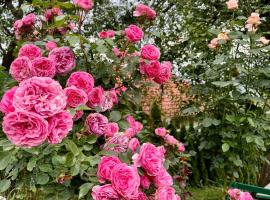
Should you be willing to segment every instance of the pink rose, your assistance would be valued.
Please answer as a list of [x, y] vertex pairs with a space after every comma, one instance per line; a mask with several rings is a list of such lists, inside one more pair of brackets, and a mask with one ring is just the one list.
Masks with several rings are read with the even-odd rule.
[[171, 76], [172, 65], [171, 62], [167, 61], [166, 61], [162, 63], [161, 66], [161, 70], [158, 76], [157, 76], [153, 79], [156, 83], [161, 84], [163, 84], [169, 80]]
[[13, 104], [15, 108], [19, 110], [23, 110], [36, 113], [44, 117], [49, 117], [63, 110], [66, 106], [66, 98], [63, 90], [60, 84], [56, 81], [48, 77], [34, 77], [21, 82], [14, 95], [14, 100]]
[[178, 150], [178, 151], [182, 153], [183, 152], [185, 151], [185, 145], [183, 143], [179, 143], [177, 144]]
[[90, 107], [96, 107], [101, 105], [99, 104], [101, 104], [104, 97], [104, 89], [100, 86], [93, 88], [93, 90], [89, 93], [88, 98], [89, 101], [88, 101], [87, 105]]
[[254, 12], [252, 13], [251, 14], [248, 18], [246, 22], [247, 24], [251, 24], [257, 26], [261, 24], [260, 17], [259, 13]]
[[119, 194], [115, 191], [111, 184], [105, 184], [107, 185], [99, 186], [95, 186], [92, 188], [92, 192], [91, 194], [93, 199], [96, 200], [120, 200], [122, 199]]
[[73, 125], [73, 121], [72, 117], [69, 112], [65, 111], [62, 111], [48, 118], [49, 127], [48, 142], [52, 144], [57, 144], [61, 142], [68, 134], [72, 129]]
[[177, 200], [177, 197], [175, 193], [175, 189], [171, 187], [165, 186], [167, 187], [159, 187], [156, 191], [155, 196], [155, 200]]
[[230, 197], [236, 200], [240, 200], [239, 199], [241, 193], [241, 190], [237, 189], [230, 189], [227, 191]]
[[22, 20], [16, 20], [13, 25], [14, 30], [15, 29], [19, 29], [22, 28], [23, 24]]
[[143, 130], [143, 125], [138, 121], [135, 120], [132, 116], [128, 116], [127, 119], [128, 122], [130, 127], [133, 131], [134, 132], [133, 135], [128, 135], [131, 137], [132, 137], [138, 133], [141, 132], [142, 128]]
[[49, 59], [50, 58], [42, 57], [38, 57], [32, 61], [32, 74], [33, 76], [42, 77], [49, 77], [53, 78], [55, 76], [56, 70], [54, 61]]
[[142, 62], [140, 65], [140, 71], [142, 74], [146, 74], [147, 78], [152, 79], [158, 77], [160, 75], [162, 67], [159, 61], [150, 61], [150, 63], [146, 64], [148, 63]]
[[227, 6], [229, 10], [234, 10], [238, 8], [238, 0], [230, 0], [226, 2]]
[[140, 184], [140, 178], [137, 171], [137, 168], [133, 166], [128, 166], [127, 164], [123, 163], [119, 164], [118, 164], [113, 168], [111, 176], [111, 180], [113, 188], [122, 196], [129, 199], [130, 198], [134, 196], [136, 197], [137, 196], [139, 191], [138, 191]]
[[38, 47], [35, 45], [31, 44], [27, 44], [23, 46], [22, 46], [19, 51], [18, 56], [19, 57], [25, 56], [29, 58], [30, 60], [34, 60], [35, 58], [43, 56], [42, 55], [42, 50]]
[[150, 20], [154, 20], [156, 17], [156, 12], [154, 10], [147, 6], [143, 4], [139, 3], [136, 6], [136, 8], [134, 12], [133, 11], [133, 16], [137, 17], [141, 16], [145, 16], [146, 18]]
[[104, 94], [99, 105], [98, 105], [100, 108], [103, 113], [104, 111], [112, 109], [113, 105], [113, 98], [112, 100], [111, 95], [109, 91], [105, 91], [107, 92], [104, 92]]
[[113, 122], [112, 123], [108, 123], [105, 127], [104, 132], [106, 137], [112, 137], [117, 133], [119, 132], [119, 127], [117, 123]]
[[93, 114], [89, 114], [85, 121], [85, 123], [88, 133], [93, 134], [99, 135], [103, 135], [104, 134], [104, 130], [107, 124], [108, 124], [108, 120], [107, 117], [101, 114], [97, 113], [91, 113]]
[[116, 133], [118, 134], [114, 134], [114, 136], [110, 138], [109, 139], [105, 144], [103, 148], [104, 150], [111, 151], [118, 153], [121, 153], [126, 151], [128, 147], [129, 139], [125, 134], [121, 133]]
[[241, 192], [239, 200], [253, 200], [253, 198], [249, 192]]
[[115, 56], [117, 57], [121, 57], [121, 51], [116, 47], [114, 47], [113, 50]]
[[82, 71], [76, 71], [71, 74], [67, 81], [67, 86], [74, 86], [85, 91], [87, 95], [89, 95], [89, 91], [90, 93], [94, 86], [94, 79], [92, 75], [86, 72]]
[[260, 37], [259, 40], [262, 44], [267, 45], [269, 44], [270, 40], [265, 37]]
[[167, 133], [167, 132], [166, 128], [162, 127], [158, 128], [155, 129], [155, 134], [161, 137], [164, 137]]
[[167, 186], [172, 186], [173, 184], [173, 179], [169, 173], [168, 173], [166, 169], [162, 168], [158, 174], [158, 175], [154, 177], [153, 181], [155, 185], [157, 188]]
[[87, 103], [88, 99], [87, 95], [83, 90], [79, 89], [74, 86], [72, 86], [64, 89], [64, 92], [67, 98], [67, 105], [71, 107], [75, 108], [80, 105], [85, 105]]
[[103, 156], [100, 161], [98, 165], [98, 168], [97, 175], [101, 183], [105, 182], [106, 180], [111, 181], [112, 172], [115, 166], [118, 164], [122, 163], [119, 159], [118, 157], [114, 156]]
[[151, 184], [151, 182], [148, 176], [144, 175], [145, 176], [141, 176], [140, 179], [140, 184], [142, 188], [148, 190]]
[[173, 136], [168, 134], [164, 137], [165, 142], [170, 145], [174, 145], [178, 144], [178, 140]]
[[48, 58], [52, 60], [56, 63], [56, 72], [61, 75], [65, 74], [69, 72], [74, 68], [75, 68], [76, 64], [75, 56], [72, 50], [68, 47], [57, 47], [55, 48], [49, 52]]
[[29, 14], [23, 17], [22, 19], [22, 23], [27, 26], [33, 26], [35, 22], [36, 18], [35, 14], [31, 13], [32, 14]]
[[47, 139], [48, 131], [48, 125], [47, 121], [37, 114], [20, 110], [21, 111], [16, 111], [8, 114], [4, 117], [3, 122], [3, 131], [11, 142], [16, 145], [26, 147], [30, 147], [37, 146], [41, 144]]
[[18, 87], [16, 86], [6, 91], [2, 98], [0, 102], [0, 111], [4, 113], [5, 114], [7, 114], [15, 111], [15, 109], [13, 105], [13, 101], [14, 95]]
[[23, 57], [19, 57], [14, 60], [11, 64], [10, 69], [9, 71], [12, 77], [13, 78], [17, 81], [20, 82], [29, 78], [32, 77], [32, 71], [31, 73], [32, 67], [31, 61], [26, 57], [24, 55]]
[[91, 0], [74, 0], [74, 4], [79, 7], [86, 11], [88, 11], [92, 9], [94, 5], [93, 1]]
[[145, 193], [141, 192], [140, 191], [136, 197], [131, 197], [130, 200], [148, 200], [148, 199]]
[[47, 47], [45, 48], [49, 51], [50, 51], [57, 47], [57, 44], [53, 41], [48, 41], [45, 46]]
[[140, 143], [138, 139], [136, 138], [132, 138], [129, 142], [128, 146], [129, 148], [130, 149], [135, 153], [138, 148], [140, 147]]
[[112, 99], [113, 104], [118, 104], [118, 98], [117, 93], [115, 89], [113, 89], [109, 91], [111, 99]]
[[154, 176], [158, 175], [163, 168], [164, 158], [164, 148], [162, 147], [157, 147], [150, 143], [145, 143], [141, 146], [140, 151], [137, 157], [135, 157], [134, 164], [135, 162], [137, 166], [141, 166], [147, 173], [150, 176]]
[[81, 110], [77, 110], [74, 116], [73, 117], [73, 121], [77, 121], [78, 120], [83, 116], [84, 112]]
[[210, 43], [209, 45], [208, 43], [208, 47], [212, 49], [214, 49], [218, 47], [219, 43], [218, 44], [219, 40], [218, 38], [215, 38], [211, 40]]
[[115, 36], [115, 32], [112, 30], [106, 30], [108, 31], [103, 31], [98, 34], [99, 38], [104, 39], [109, 38], [113, 38]]
[[135, 25], [129, 25], [131, 26], [127, 26], [129, 27], [125, 29], [125, 34], [128, 41], [135, 43], [139, 41], [143, 38], [144, 34], [144, 31], [143, 33], [142, 29]]
[[149, 60], [158, 60], [160, 57], [160, 52], [159, 47], [158, 49], [155, 45], [147, 44], [148, 45], [144, 45], [141, 50], [141, 54], [142, 58]]

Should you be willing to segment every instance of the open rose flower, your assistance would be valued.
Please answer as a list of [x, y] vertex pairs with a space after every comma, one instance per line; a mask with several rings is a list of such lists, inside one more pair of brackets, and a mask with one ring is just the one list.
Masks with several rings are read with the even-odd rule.
[[155, 134], [161, 137], [164, 137], [167, 133], [167, 132], [166, 128], [162, 127], [158, 128], [155, 129]]
[[54, 61], [49, 59], [50, 58], [42, 57], [38, 57], [32, 61], [32, 74], [33, 76], [42, 77], [49, 77], [53, 78], [54, 77], [56, 72], [55, 63]]
[[251, 24], [255, 26], [257, 26], [261, 24], [260, 17], [259, 13], [254, 12], [252, 13], [251, 14], [248, 18], [246, 22], [247, 24]]
[[164, 84], [165, 83], [170, 79], [171, 75], [172, 66], [171, 62], [167, 61], [163, 62], [161, 64], [161, 70], [159, 74], [153, 79], [156, 83], [160, 84]]
[[48, 118], [49, 128], [48, 138], [48, 142], [52, 144], [57, 144], [61, 142], [68, 134], [72, 129], [73, 125], [73, 121], [72, 117], [69, 112], [66, 111], [62, 111]]
[[6, 91], [2, 98], [0, 102], [0, 111], [4, 113], [5, 114], [7, 114], [15, 111], [15, 109], [13, 105], [13, 101], [14, 95], [18, 87], [15, 86], [10, 89]]
[[117, 133], [106, 142], [103, 148], [104, 150], [108, 151], [112, 151], [117, 153], [121, 153], [126, 151], [128, 147], [129, 139], [129, 137], [122, 133]]
[[145, 193], [141, 192], [140, 192], [136, 195], [138, 196], [132, 197], [131, 196], [130, 200], [148, 200], [148, 199]]
[[92, 0], [74, 0], [74, 4], [86, 11], [88, 11], [92, 9], [94, 4]]
[[142, 69], [139, 70], [141, 70], [146, 74], [147, 78], [152, 79], [158, 77], [160, 75], [162, 68], [162, 67], [159, 61], [152, 61], [149, 63], [148, 64], [143, 62], [140, 66]]
[[139, 41], [143, 38], [144, 34], [144, 31], [143, 33], [142, 29], [135, 25], [129, 25], [131, 26], [127, 26], [129, 27], [125, 29], [125, 34], [128, 41], [135, 43]]
[[109, 38], [113, 38], [115, 36], [115, 32], [112, 30], [106, 30], [108, 31], [103, 31], [98, 34], [99, 38], [104, 39]]
[[156, 191], [155, 196], [155, 200], [179, 200], [176, 198], [178, 198], [176, 194], [175, 193], [175, 189], [171, 187], [159, 187]]
[[140, 178], [137, 171], [137, 168], [133, 166], [128, 166], [127, 164], [123, 163], [119, 164], [117, 164], [113, 169], [111, 176], [111, 180], [113, 188], [122, 196], [129, 199], [130, 198], [134, 196], [138, 196], [138, 191], [140, 184]]
[[64, 92], [67, 98], [67, 105], [71, 107], [75, 108], [80, 105], [85, 105], [87, 103], [88, 99], [87, 95], [83, 90], [79, 89], [74, 86], [72, 86], [64, 89]]
[[69, 72], [74, 68], [75, 68], [76, 64], [75, 56], [72, 50], [68, 47], [57, 47], [50, 51], [48, 58], [52, 60], [56, 63], [56, 70], [57, 74], [61, 75], [65, 74]]
[[108, 123], [105, 127], [104, 132], [106, 137], [112, 137], [117, 133], [119, 132], [119, 127], [117, 123], [113, 122], [112, 123]]
[[212, 49], [216, 49], [218, 47], [219, 43], [218, 44], [219, 40], [218, 38], [213, 38], [215, 39], [212, 39], [208, 45], [208, 47]]
[[90, 107], [95, 107], [100, 106], [101, 102], [102, 103], [104, 96], [104, 89], [100, 86], [94, 88], [93, 89], [88, 95], [88, 100], [89, 100], [87, 104]]
[[142, 58], [149, 60], [158, 60], [160, 57], [160, 52], [159, 47], [158, 49], [155, 45], [147, 44], [148, 45], [144, 45], [141, 50], [141, 54]]
[[109, 91], [106, 91], [106, 93], [105, 91], [102, 99], [99, 105], [100, 108], [102, 112], [112, 109], [113, 105], [114, 105], [113, 100], [111, 97], [111, 95]]
[[91, 113], [93, 114], [89, 114], [85, 121], [85, 123], [87, 130], [90, 134], [103, 135], [104, 133], [105, 128], [108, 123], [108, 121], [107, 117], [101, 114], [97, 113]]
[[98, 165], [98, 168], [97, 175], [101, 183], [105, 182], [106, 180], [111, 181], [111, 177], [112, 173], [113, 170], [116, 165], [122, 163], [119, 159], [118, 157], [114, 156], [103, 156], [100, 161]]
[[150, 143], [145, 143], [141, 146], [139, 154], [134, 156], [134, 162], [137, 166], [141, 166], [147, 173], [150, 176], [157, 176], [163, 168], [164, 158], [164, 156], [165, 152], [164, 147], [157, 147]]
[[38, 47], [35, 45], [31, 44], [28, 44], [24, 45], [24, 46], [20, 48], [18, 55], [20, 57], [24, 56], [29, 58], [30, 60], [34, 60], [35, 58], [43, 56], [42, 55], [42, 50]]
[[164, 137], [165, 142], [170, 145], [174, 145], [178, 144], [178, 140], [173, 136], [168, 134]]
[[164, 168], [162, 169], [161, 169], [157, 176], [154, 177], [153, 181], [155, 185], [158, 189], [158, 187], [168, 186], [172, 186], [173, 184], [173, 179], [170, 174], [169, 174], [165, 168]]
[[9, 71], [11, 75], [16, 81], [20, 82], [29, 78], [32, 77], [32, 66], [31, 62], [28, 57], [23, 56], [15, 59], [11, 64], [10, 69]]
[[154, 20], [156, 17], [156, 12], [151, 8], [143, 4], [139, 3], [136, 6], [136, 8], [134, 12], [133, 11], [133, 16], [137, 17], [141, 16], [145, 16], [146, 18], [150, 20]]
[[226, 2], [227, 6], [229, 10], [234, 10], [238, 8], [238, 0], [230, 0]]
[[27, 15], [22, 18], [22, 23], [27, 26], [31, 26], [34, 25], [36, 19], [36, 15], [32, 13], [31, 13]]
[[48, 124], [46, 120], [39, 115], [21, 110], [22, 111], [16, 111], [8, 114], [4, 117], [3, 122], [3, 130], [6, 135], [11, 142], [16, 145], [26, 147], [32, 147], [37, 146], [41, 144], [47, 139], [48, 131]]
[[129, 142], [128, 146], [129, 148], [130, 149], [135, 153], [138, 148], [140, 147], [140, 143], [138, 139], [136, 138], [132, 138]]
[[119, 200], [123, 199], [121, 197], [115, 190], [110, 183], [102, 186], [95, 186], [92, 188], [92, 192], [91, 194], [93, 199], [96, 200]]
[[183, 152], [185, 151], [185, 145], [183, 143], [179, 142], [177, 145], [178, 149], [178, 151], [182, 153]]
[[89, 91], [90, 93], [94, 86], [94, 79], [92, 75], [86, 72], [82, 71], [76, 71], [71, 74], [67, 81], [67, 86], [74, 86], [85, 91], [87, 95], [89, 95]]
[[238, 200], [242, 191], [238, 189], [229, 189], [227, 192], [231, 198], [236, 199], [234, 200]]
[[44, 117], [52, 116], [66, 108], [66, 97], [62, 88], [60, 84], [56, 81], [48, 77], [34, 77], [21, 82], [14, 95], [14, 100], [13, 104], [16, 109], [28, 111], [36, 113]]

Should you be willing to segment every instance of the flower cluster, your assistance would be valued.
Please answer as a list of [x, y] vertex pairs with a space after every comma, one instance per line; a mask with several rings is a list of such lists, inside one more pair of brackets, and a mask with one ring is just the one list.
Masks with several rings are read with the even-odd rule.
[[20, 39], [21, 37], [30, 33], [33, 33], [35, 21], [36, 19], [36, 15], [32, 13], [25, 16], [21, 19], [14, 22], [13, 26], [15, 30], [15, 34], [17, 39]]
[[229, 189], [227, 192], [231, 200], [253, 200], [253, 198], [249, 192], [244, 192], [238, 189]]
[[[96, 186], [92, 189], [92, 196], [94, 200], [114, 199], [142, 200], [150, 199], [179, 200], [181, 199], [175, 192], [174, 188], [172, 187], [173, 183], [173, 179], [167, 171], [164, 166], [165, 155], [165, 151], [164, 147], [157, 147], [152, 144], [148, 143], [144, 143], [141, 147], [138, 154], [134, 154], [133, 158], [134, 164], [130, 166], [120, 161], [118, 157], [114, 156], [104, 156], [102, 157], [98, 166], [98, 172], [97, 172], [100, 183], [104, 184], [106, 185], [102, 185]], [[150, 187], [152, 183], [155, 190], [155, 192], [151, 194], [147, 194], [151, 191]], [[138, 172], [138, 168], [140, 167], [144, 174], [140, 176]]]
[[168, 145], [175, 146], [177, 147], [179, 152], [183, 152], [185, 151], [185, 147], [183, 143], [179, 142], [175, 137], [169, 134], [167, 130], [163, 127], [159, 127], [161, 128], [156, 128], [155, 130], [155, 134], [163, 138]]

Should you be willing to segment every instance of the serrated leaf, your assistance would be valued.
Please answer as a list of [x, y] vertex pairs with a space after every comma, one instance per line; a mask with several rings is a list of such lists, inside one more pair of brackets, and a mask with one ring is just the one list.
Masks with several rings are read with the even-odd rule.
[[86, 193], [87, 195], [89, 191], [93, 185], [92, 183], [84, 183], [84, 184], [80, 186], [79, 191], [79, 199], [80, 199], [86, 195]]
[[76, 144], [71, 140], [67, 140], [69, 139], [65, 140], [65, 142], [69, 150], [76, 156], [79, 154], [79, 150]]

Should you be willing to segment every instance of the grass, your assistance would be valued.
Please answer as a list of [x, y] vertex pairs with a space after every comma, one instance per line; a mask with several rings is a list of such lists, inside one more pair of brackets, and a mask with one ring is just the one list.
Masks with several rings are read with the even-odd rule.
[[224, 198], [225, 191], [224, 189], [219, 187], [215, 187], [211, 186], [212, 187], [195, 188], [189, 188], [188, 190], [192, 195], [192, 197], [188, 197], [187, 200], [223, 200]]

